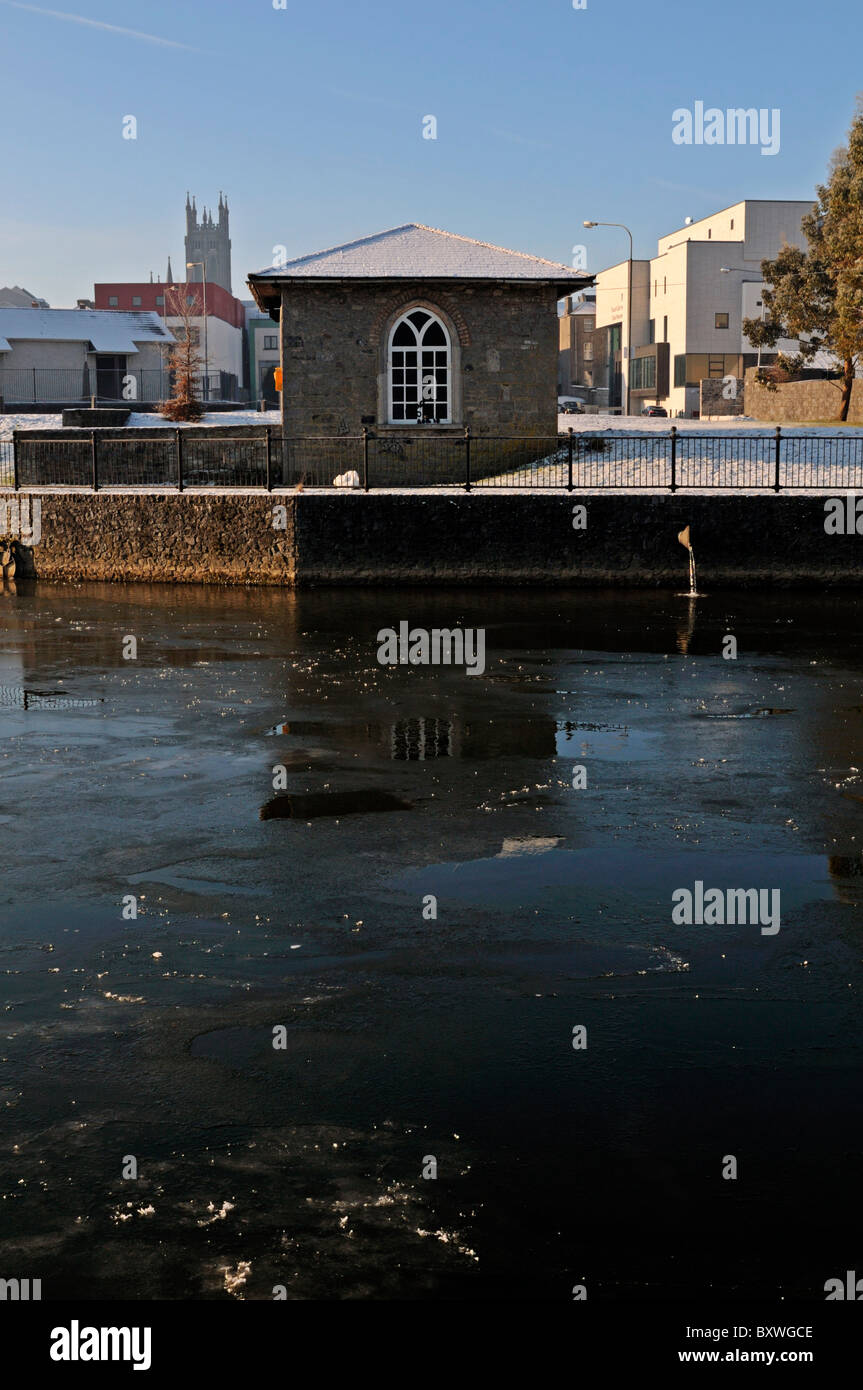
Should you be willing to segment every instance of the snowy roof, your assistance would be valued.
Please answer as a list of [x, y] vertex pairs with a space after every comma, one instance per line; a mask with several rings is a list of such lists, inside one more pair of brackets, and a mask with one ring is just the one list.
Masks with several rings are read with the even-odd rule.
[[174, 341], [157, 313], [149, 312], [64, 309], [0, 308], [0, 351], [10, 351], [9, 340], [42, 341], [75, 341], [92, 343], [92, 351], [111, 353], [136, 353], [139, 343], [149, 341]]
[[298, 280], [381, 279], [462, 279], [553, 282], [573, 291], [593, 282], [592, 276], [561, 264], [415, 223], [410, 223], [340, 246], [302, 257], [249, 276], [250, 288], [261, 306], [272, 298], [277, 284]]

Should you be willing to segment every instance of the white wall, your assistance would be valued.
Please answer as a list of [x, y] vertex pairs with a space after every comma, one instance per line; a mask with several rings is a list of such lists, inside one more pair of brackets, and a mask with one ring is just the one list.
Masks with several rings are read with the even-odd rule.
[[[209, 314], [207, 320], [207, 352], [209, 371], [212, 376], [220, 371], [234, 373], [239, 384], [243, 384], [243, 330]], [[200, 357], [203, 371], [204, 361], [204, 316], [192, 316], [191, 323], [198, 331]], [[168, 326], [173, 330], [183, 327], [183, 319], [169, 315], [167, 319]]]

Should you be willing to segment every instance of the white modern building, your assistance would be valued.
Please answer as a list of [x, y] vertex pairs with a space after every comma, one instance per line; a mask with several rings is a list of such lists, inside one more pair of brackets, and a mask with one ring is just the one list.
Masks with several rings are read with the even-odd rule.
[[[761, 262], [775, 257], [784, 245], [807, 246], [800, 221], [812, 208], [812, 201], [744, 200], [706, 218], [688, 224], [659, 239], [655, 258], [632, 262], [631, 344], [628, 339], [629, 313], [629, 261], [624, 261], [599, 273], [596, 278], [597, 302], [596, 327], [606, 329], [605, 350], [611, 403], [625, 409], [628, 378], [632, 414], [639, 414], [644, 404], [661, 404], [674, 416], [693, 416], [699, 412], [700, 382], [707, 378], [742, 378], [746, 367], [756, 365], [759, 354], [742, 332], [743, 318], [759, 318], [763, 308]], [[793, 351], [794, 345], [781, 341], [773, 352], [763, 354], [763, 362], [773, 361], [776, 351]]]

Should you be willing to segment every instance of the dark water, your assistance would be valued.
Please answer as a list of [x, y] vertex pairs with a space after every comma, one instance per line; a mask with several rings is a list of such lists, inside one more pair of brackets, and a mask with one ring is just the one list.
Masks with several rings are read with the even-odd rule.
[[[292, 1298], [565, 1299], [583, 1282], [591, 1298], [660, 1300], [685, 1294], [822, 1299], [825, 1280], [861, 1266], [863, 891], [863, 601], [852, 597], [714, 594], [690, 603], [669, 593], [278, 593], [94, 585], [40, 588], [3, 599], [0, 656], [2, 743], [0, 1275], [43, 1279], [43, 1298], [271, 1298], [277, 1284]], [[416, 626], [484, 626], [487, 672], [378, 666], [376, 632], [406, 619]], [[674, 925], [670, 894], [694, 885], [781, 889], [781, 931], [765, 936], [757, 925]], [[721, 659], [724, 634], [738, 637], [739, 660]], [[737, 1157], [738, 1179], [722, 1180], [724, 1156]], [[123, 920], [126, 895], [139, 899], [138, 920]], [[576, 1026], [587, 1027], [587, 1050], [572, 1049]], [[573, 765], [586, 767], [587, 787], [573, 789]], [[137, 638], [137, 660], [122, 658], [125, 637]]]

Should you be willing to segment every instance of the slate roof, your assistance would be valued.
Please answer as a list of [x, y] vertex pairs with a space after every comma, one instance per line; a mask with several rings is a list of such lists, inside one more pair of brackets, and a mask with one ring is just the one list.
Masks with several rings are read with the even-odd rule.
[[249, 286], [262, 308], [274, 299], [277, 286], [284, 282], [351, 279], [464, 280], [492, 280], [557, 283], [572, 291], [592, 282], [593, 277], [564, 265], [416, 223], [409, 223], [362, 239], [293, 260], [280, 267], [271, 267], [249, 276]]
[[11, 350], [10, 340], [37, 341], [74, 341], [91, 343], [94, 352], [130, 354], [137, 352], [139, 343], [151, 341], [172, 342], [173, 338], [158, 314], [151, 312], [64, 309], [0, 308], [0, 352]]

